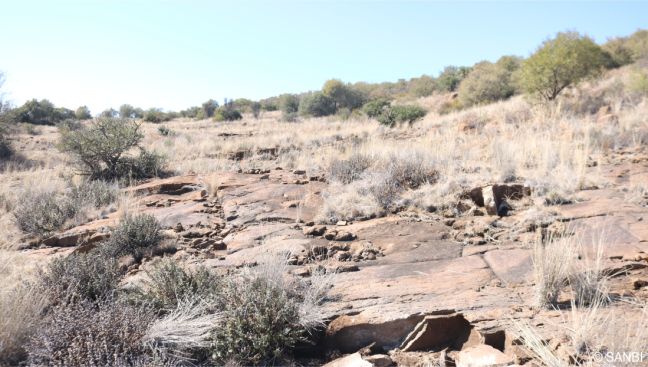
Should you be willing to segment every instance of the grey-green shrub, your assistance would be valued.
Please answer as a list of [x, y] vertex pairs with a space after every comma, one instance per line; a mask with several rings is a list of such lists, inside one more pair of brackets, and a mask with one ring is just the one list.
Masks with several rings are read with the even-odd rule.
[[236, 361], [244, 365], [267, 365], [280, 364], [288, 352], [299, 342], [305, 339], [305, 330], [299, 323], [300, 317], [297, 296], [289, 293], [286, 289], [274, 284], [268, 279], [258, 277], [232, 283], [225, 289], [221, 296], [225, 300], [222, 308], [223, 319], [214, 333], [214, 338], [211, 350], [213, 360], [220, 365], [230, 361]]
[[52, 192], [26, 192], [19, 200], [12, 213], [16, 219], [16, 223], [20, 229], [24, 232], [37, 235], [45, 235], [56, 231], [63, 227], [66, 221], [74, 217], [78, 210], [74, 205], [75, 203], [65, 196]]
[[145, 251], [158, 245], [162, 239], [161, 228], [160, 224], [155, 217], [147, 214], [137, 214], [123, 217], [117, 226], [112, 230], [107, 246], [112, 256], [132, 255], [138, 262], [143, 256]]

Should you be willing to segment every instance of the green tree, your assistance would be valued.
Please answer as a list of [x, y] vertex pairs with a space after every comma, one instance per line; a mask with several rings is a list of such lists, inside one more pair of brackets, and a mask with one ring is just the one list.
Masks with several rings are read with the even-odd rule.
[[465, 67], [447, 66], [440, 74], [436, 81], [437, 87], [442, 91], [451, 92], [456, 91], [460, 83], [469, 73], [471, 69], [470, 67]]
[[132, 105], [128, 104], [124, 104], [120, 106], [119, 111], [119, 117], [122, 118], [136, 118], [137, 116], [137, 110]]
[[315, 92], [310, 94], [303, 96], [300, 102], [299, 111], [301, 115], [307, 115], [317, 117], [332, 115], [336, 112], [335, 101], [331, 98], [327, 96], [320, 92]]
[[11, 111], [9, 119], [15, 122], [21, 122], [46, 125], [53, 125], [64, 120], [75, 118], [75, 112], [65, 108], [57, 108], [48, 100], [44, 99], [39, 101], [35, 99], [26, 102], [22, 106]]
[[364, 98], [361, 92], [357, 90], [337, 79], [332, 79], [325, 82], [321, 91], [324, 96], [331, 98], [334, 102], [334, 106], [336, 110], [342, 108], [347, 108], [351, 110], [363, 106]]
[[112, 108], [110, 108], [101, 112], [100, 115], [102, 117], [108, 118], [112, 118], [117, 117], [118, 113], [119, 112]]
[[606, 59], [603, 50], [590, 38], [575, 32], [558, 33], [556, 37], [545, 41], [534, 54], [524, 61], [520, 70], [520, 82], [523, 89], [528, 93], [537, 95], [548, 101], [554, 100], [563, 90], [585, 78], [598, 74], [605, 64]]
[[218, 102], [212, 99], [210, 99], [202, 104], [202, 117], [205, 118], [209, 118], [213, 117], [216, 110], [219, 106]]
[[285, 113], [293, 113], [298, 111], [299, 105], [299, 97], [295, 95], [291, 94], [285, 94], [280, 97], [280, 110]]
[[91, 113], [88, 107], [86, 106], [79, 106], [75, 112], [75, 115], [76, 119], [80, 120], [84, 120], [91, 119], [92, 117]]
[[519, 58], [508, 56], [504, 56], [496, 63], [485, 61], [476, 64], [468, 75], [460, 84], [458, 89], [459, 99], [463, 106], [469, 106], [484, 103], [489, 103], [508, 98], [514, 94], [516, 89], [513, 82], [513, 73], [519, 68], [520, 62]]

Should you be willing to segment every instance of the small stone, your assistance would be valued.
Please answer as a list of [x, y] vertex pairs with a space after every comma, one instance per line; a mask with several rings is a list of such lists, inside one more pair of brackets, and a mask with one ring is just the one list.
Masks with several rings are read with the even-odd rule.
[[638, 290], [648, 285], [648, 281], [641, 279], [634, 279], [632, 283], [633, 287], [634, 290]]
[[346, 226], [348, 224], [347, 221], [339, 221], [335, 224], [338, 226]]

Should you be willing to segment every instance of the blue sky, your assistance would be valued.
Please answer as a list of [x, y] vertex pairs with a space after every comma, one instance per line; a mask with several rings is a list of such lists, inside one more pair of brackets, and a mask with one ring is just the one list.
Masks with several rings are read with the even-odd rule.
[[5, 93], [17, 105], [31, 98], [47, 98], [56, 104], [72, 108], [85, 104], [95, 113], [127, 103], [144, 108], [157, 107], [176, 110], [199, 104], [210, 98], [218, 99], [243, 97], [257, 99], [283, 93], [319, 89], [325, 80], [336, 77], [346, 81], [390, 81], [427, 74], [435, 75], [446, 65], [470, 65], [481, 60], [494, 60], [505, 54], [528, 56], [542, 41], [559, 31], [576, 30], [589, 35], [600, 43], [613, 36], [627, 35], [640, 28], [648, 27], [648, 2], [510, 2], [360, 1], [225, 1], [64, 0], [53, 1], [4, 0], [0, 12], [0, 69], [6, 73]]

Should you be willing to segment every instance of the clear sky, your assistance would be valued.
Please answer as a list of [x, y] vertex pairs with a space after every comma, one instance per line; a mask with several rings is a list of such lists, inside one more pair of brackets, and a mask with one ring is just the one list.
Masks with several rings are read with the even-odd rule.
[[588, 34], [598, 42], [648, 27], [648, 2], [528, 2], [342, 1], [209, 1], [179, 0], [156, 1], [134, 0], [3, 0], [0, 6], [0, 68], [8, 78], [3, 89], [15, 105], [31, 98], [48, 98], [57, 105], [72, 108], [86, 104], [95, 113], [127, 103], [143, 108], [158, 107], [177, 110], [199, 104], [208, 99], [239, 98], [257, 99], [283, 93], [319, 89], [325, 80], [336, 77], [346, 81], [390, 81], [427, 74], [435, 75], [446, 65], [470, 65], [481, 60], [494, 60], [505, 54], [528, 56], [543, 40], [559, 31], [574, 30]]

